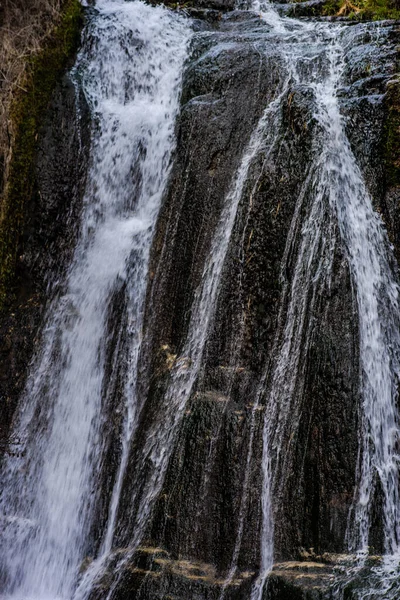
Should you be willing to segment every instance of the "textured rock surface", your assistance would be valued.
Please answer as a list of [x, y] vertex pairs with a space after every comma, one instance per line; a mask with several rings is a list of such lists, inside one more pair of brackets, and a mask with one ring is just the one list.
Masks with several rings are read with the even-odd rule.
[[[183, 421], [160, 498], [145, 540], [149, 545], [163, 547], [174, 560], [187, 559], [217, 566], [217, 578], [227, 574], [234, 552], [246, 466], [251, 410], [261, 372], [270, 355], [277, 324], [277, 310], [282, 287], [279, 271], [289, 224], [310, 153], [313, 130], [312, 101], [302, 89], [294, 87], [287, 99], [279, 155], [253, 166], [244, 197], [251, 198], [249, 205], [240, 205], [223, 281], [216, 321], [199, 383]], [[236, 168], [240, 153], [279, 75], [273, 50], [260, 60], [244, 36], [227, 49], [218, 46], [218, 34], [212, 34], [192, 50], [196, 60], [189, 65], [185, 79], [177, 156], [170, 188], [161, 217], [155, 251], [151, 310], [153, 373], [162, 368], [161, 347], [168, 347], [171, 356], [179, 352], [185, 335], [194, 290], [199, 281], [221, 201]], [[347, 518], [354, 490], [358, 443], [359, 408], [358, 337], [355, 301], [343, 249], [336, 244], [333, 275], [329, 288], [320, 290], [307, 333], [311, 341], [302, 359], [297, 410], [288, 430], [285, 472], [289, 474], [279, 488], [280, 500], [276, 515], [275, 554], [283, 559], [302, 556], [303, 548], [312, 548], [317, 552], [344, 552]], [[369, 42], [368, 36], [360, 36], [359, 45], [350, 52], [346, 75], [347, 86], [341, 92], [343, 110], [348, 118], [350, 139], [379, 211], [385, 212], [385, 177], [384, 149], [387, 112], [382, 94], [394, 71], [394, 46], [379, 54]], [[255, 438], [249, 476], [249, 498], [238, 564], [239, 573], [258, 572], [259, 553], [261, 425], [263, 413], [262, 406], [255, 422]], [[272, 578], [268, 593], [270, 598], [319, 598], [325, 595], [333, 572], [317, 590], [306, 583], [307, 577], [294, 578], [281, 568]], [[245, 32], [250, 18], [234, 12], [218, 22], [225, 43], [230, 41], [230, 30]], [[173, 576], [171, 583], [159, 584], [163, 592], [186, 596]], [[241, 597], [246, 597], [247, 580], [239, 584]], [[239, 114], [242, 96], [247, 98], [245, 114]], [[381, 550], [378, 532], [373, 538], [376, 549]], [[162, 378], [151, 389], [163, 390]], [[289, 264], [286, 275], [289, 281], [294, 276]], [[150, 394], [149, 403], [158, 401]], [[198, 597], [208, 597], [203, 590]], [[143, 597], [152, 597], [148, 590]]]
[[[18, 397], [23, 389], [28, 367], [34, 353], [34, 348], [40, 334], [40, 326], [46, 303], [55, 287], [62, 281], [62, 275], [72, 253], [76, 232], [76, 224], [83, 192], [89, 132], [87, 126], [88, 116], [82, 97], [80, 101], [80, 118], [77, 112], [77, 101], [75, 89], [69, 77], [65, 76], [55, 90], [40, 137], [36, 162], [36, 182], [34, 194], [27, 206], [24, 231], [21, 246], [14, 293], [11, 302], [0, 314], [0, 337], [2, 341], [0, 352], [0, 404], [1, 408], [0, 429], [0, 444], [4, 449], [8, 430]], [[12, 440], [7, 451], [18, 452], [18, 440]]]
[[[266, 406], [262, 401], [251, 421], [261, 375], [272, 362], [274, 337], [280, 326], [279, 309], [284, 281], [291, 283], [300, 233], [296, 237], [283, 273], [281, 267], [290, 224], [311, 154], [313, 134], [318, 126], [313, 116], [313, 99], [306, 90], [294, 83], [284, 102], [279, 143], [269, 156], [266, 149], [252, 166], [231, 239], [215, 321], [197, 387], [190, 400], [178, 433], [161, 493], [141, 547], [123, 571], [114, 600], [138, 599], [181, 600], [219, 600], [234, 553], [241, 516], [245, 525], [238, 555], [238, 570], [226, 589], [226, 600], [248, 599], [255, 574], [259, 568], [262, 429]], [[281, 62], [272, 42], [265, 42], [262, 54], [256, 32], [264, 27], [257, 14], [234, 12], [222, 16], [216, 11], [230, 9], [230, 3], [215, 1], [206, 12], [192, 10], [197, 31], [184, 78], [182, 108], [177, 128], [178, 143], [171, 180], [159, 220], [152, 260], [152, 279], [148, 294], [146, 354], [141, 362], [150, 386], [140, 424], [139, 445], [149, 434], [175, 358], [183, 346], [195, 292], [201, 278], [223, 202], [255, 125], [281, 82]], [[354, 296], [343, 248], [336, 243], [331, 284], [322, 288], [309, 316], [308, 345], [303, 355], [295, 406], [285, 433], [285, 470], [278, 473], [276, 527], [276, 564], [263, 600], [317, 600], [327, 598], [335, 573], [332, 563], [321, 558], [323, 552], [344, 552], [347, 516], [353, 496], [358, 448], [359, 400], [358, 335]], [[84, 105], [77, 120], [75, 90], [67, 78], [58, 88], [41, 137], [37, 166], [37, 192], [31, 202], [21, 257], [17, 300], [0, 322], [3, 339], [0, 369], [1, 425], [4, 437], [18, 396], [22, 389], [47, 297], [46, 286], [57, 286], [72, 252], [84, 182], [87, 130]], [[352, 147], [361, 165], [378, 210], [382, 212], [399, 255], [399, 182], [386, 156], [389, 125], [396, 128], [392, 96], [381, 96], [395, 70], [397, 33], [394, 28], [390, 44], [377, 52], [364, 34], [349, 55], [341, 99]], [[121, 426], [116, 409], [109, 423], [108, 480], [101, 482], [104, 499], [109, 493], [119, 455], [118, 433]], [[110, 314], [109, 363], [118, 346], [117, 332], [124, 318], [124, 286], [116, 294]], [[108, 573], [92, 596], [103, 600], [114, 579], [116, 562], [111, 561]], [[378, 501], [373, 545], [380, 552]], [[117, 372], [111, 395], [117, 409], [119, 400]], [[121, 549], [115, 560], [128, 551], [123, 544], [130, 532], [120, 531]], [[132, 453], [128, 480], [135, 480], [135, 447]], [[241, 506], [247, 471], [247, 502]], [[250, 460], [248, 453], [250, 438], [254, 440]], [[305, 559], [304, 549], [314, 549]]]

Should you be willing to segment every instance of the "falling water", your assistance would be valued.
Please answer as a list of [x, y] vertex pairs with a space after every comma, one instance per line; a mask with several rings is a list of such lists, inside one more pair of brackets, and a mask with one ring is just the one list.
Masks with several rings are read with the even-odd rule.
[[[271, 102], [265, 110], [253, 135], [258, 140], [254, 147], [251, 158], [253, 160], [264, 149], [264, 164], [272, 154], [278, 144], [280, 139], [279, 134], [281, 126], [282, 114], [281, 108], [283, 99], [287, 97], [288, 89], [288, 79], [283, 84], [283, 89], [276, 99]], [[262, 382], [259, 386], [257, 396], [252, 408], [250, 418], [250, 429], [242, 496], [239, 511], [236, 539], [230, 568], [227, 576], [223, 584], [219, 600], [223, 600], [225, 596], [226, 590], [234, 578], [237, 568], [237, 563], [241, 547], [248, 497], [248, 493], [249, 479], [255, 432], [255, 423], [256, 415], [260, 405], [261, 395], [265, 382], [264, 378]], [[250, 193], [254, 193], [257, 182]]]
[[[141, 404], [137, 396], [138, 372], [150, 248], [161, 199], [168, 179], [183, 65], [190, 35], [188, 22], [163, 8], [119, 0], [99, 0], [91, 10], [75, 72], [90, 106], [94, 125], [89, 174], [78, 243], [62, 292], [49, 306], [41, 344], [14, 422], [14, 436], [21, 441], [22, 453], [5, 461], [2, 473], [0, 560], [0, 577], [5, 597], [44, 600], [86, 598], [105, 558], [112, 553], [123, 484]], [[266, 108], [251, 137], [224, 204], [193, 306], [185, 345], [172, 370], [169, 385], [140, 454], [136, 471], [144, 480], [133, 490], [130, 557], [139, 543], [164, 479], [178, 426], [196, 384], [213, 320], [225, 263], [238, 208], [252, 164], [261, 151], [272, 153], [279, 136], [282, 108], [293, 85], [304, 85], [312, 94], [317, 130], [313, 153], [295, 208], [282, 265], [282, 274], [289, 259], [295, 266], [290, 283], [283, 278], [282, 303], [273, 353], [275, 364], [263, 375], [253, 413], [264, 398], [268, 407], [263, 434], [263, 465], [261, 571], [252, 589], [251, 600], [260, 600], [273, 562], [274, 512], [284, 484], [289, 451], [283, 452], [282, 440], [291, 439], [299, 420], [294, 395], [301, 393], [301, 374], [309, 338], [311, 315], [320, 290], [329, 283], [338, 229], [346, 251], [358, 304], [363, 418], [359, 479], [348, 531], [349, 549], [367, 553], [374, 487], [378, 477], [383, 495], [385, 554], [393, 557], [399, 552], [400, 534], [398, 456], [399, 421], [396, 408], [400, 342], [398, 290], [390, 247], [380, 218], [373, 211], [372, 202], [346, 136], [337, 96], [344, 72], [346, 48], [352, 44], [352, 29], [324, 23], [308, 23], [281, 18], [271, 5], [253, 5], [270, 27], [267, 35], [278, 37], [284, 75], [273, 100]], [[125, 293], [126, 347], [123, 388], [123, 424], [120, 442], [121, 451], [100, 545], [90, 536], [99, 498], [97, 483], [103, 469], [108, 318], [115, 293], [121, 290]], [[248, 492], [248, 472], [245, 479], [234, 553], [227, 583], [234, 577], [240, 550]], [[98, 555], [87, 575], [78, 581], [82, 560], [98, 547]], [[251, 462], [254, 431], [252, 427], [246, 465]]]
[[125, 285], [127, 299], [128, 339], [127, 366], [124, 384], [125, 423], [121, 441], [122, 451], [108, 516], [108, 524], [102, 547], [103, 554], [111, 548], [116, 509], [130, 440], [135, 424], [137, 361], [142, 335], [143, 311], [150, 246], [162, 195], [169, 173], [171, 152], [174, 146], [174, 121], [178, 109], [181, 77], [189, 33], [186, 22], [163, 8], [152, 8], [140, 2], [125, 3], [121, 0], [99, 0], [90, 15], [76, 69], [91, 110], [94, 124], [90, 169], [81, 225], [81, 236], [61, 296], [53, 301], [48, 311], [41, 349], [31, 370], [14, 425], [14, 432], [24, 448], [20, 456], [7, 458], [2, 474], [3, 488], [0, 507], [3, 530], [0, 543], [0, 569], [5, 595], [17, 598], [72, 598], [82, 560], [92, 549], [90, 530], [98, 498], [97, 489], [102, 460], [104, 415], [102, 409], [105, 381], [105, 359], [107, 335], [107, 317], [113, 292]]
[[[257, 125], [245, 150], [239, 167], [225, 201], [199, 287], [196, 292], [186, 341], [181, 354], [176, 360], [171, 375], [171, 380], [162, 404], [158, 409], [158, 420], [147, 436], [141, 459], [142, 466], [137, 469], [141, 473], [146, 472], [145, 484], [142, 488], [133, 530], [135, 535], [130, 547], [131, 551], [120, 563], [119, 568], [122, 573], [122, 566], [132, 555], [142, 535], [155, 501], [160, 491], [173, 448], [174, 437], [197, 379], [211, 326], [218, 297], [221, 278], [239, 204], [252, 162], [259, 152], [264, 140], [266, 124], [275, 113], [284, 92], [281, 92], [278, 96], [265, 110]], [[118, 584], [117, 579], [108, 597], [112, 598], [112, 592]], [[145, 471], [150, 463], [150, 469]]]
[[205, 266], [201, 283], [195, 297], [187, 338], [181, 356], [177, 358], [172, 375], [172, 380], [165, 397], [161, 410], [165, 410], [165, 418], [157, 426], [157, 432], [149, 436], [144, 451], [146, 455], [151, 455], [152, 463], [155, 467], [149, 480], [147, 493], [141, 510], [146, 514], [152, 501], [157, 495], [165, 473], [172, 447], [171, 440], [189, 399], [198, 375], [217, 301], [221, 276], [239, 204], [250, 166], [262, 147], [266, 124], [274, 114], [284, 91], [265, 110], [246, 148], [231, 189], [227, 196], [213, 241], [208, 261]]
[[385, 552], [390, 555], [398, 553], [400, 538], [400, 521], [398, 457], [399, 426], [397, 408], [397, 387], [399, 379], [400, 332], [399, 321], [399, 291], [390, 248], [380, 217], [373, 211], [372, 202], [346, 136], [334, 93], [343, 65], [338, 49], [333, 47], [331, 55], [331, 75], [327, 86], [318, 88], [317, 97], [324, 108], [319, 117], [327, 135], [324, 177], [324, 183], [329, 190], [330, 202], [337, 215], [341, 235], [346, 247], [357, 296], [359, 319], [363, 420], [362, 437], [363, 441], [359, 488], [354, 509], [354, 524], [349, 535], [350, 549], [367, 552], [374, 476], [378, 477], [382, 488], [384, 503], [383, 507]]
[[[293, 281], [284, 283], [277, 337], [272, 355], [277, 357], [271, 374], [264, 374], [262, 385], [270, 379], [266, 401], [267, 407], [263, 438], [263, 467], [261, 569], [252, 591], [252, 600], [261, 600], [265, 583], [273, 564], [274, 515], [290, 464], [285, 465], [291, 453], [287, 444], [283, 453], [283, 440], [292, 440], [299, 420], [298, 407], [294, 400], [301, 392], [302, 362], [307, 352], [313, 308], [321, 286], [329, 283], [336, 237], [334, 228], [336, 220], [347, 255], [358, 304], [363, 418], [360, 475], [348, 534], [350, 551], [356, 550], [365, 556], [367, 551], [375, 478], [379, 479], [383, 491], [384, 541], [389, 567], [399, 550], [399, 482], [397, 449], [399, 433], [398, 415], [396, 406], [399, 371], [400, 336], [397, 275], [391, 249], [380, 217], [374, 212], [371, 199], [345, 133], [345, 123], [339, 109], [338, 92], [345, 66], [345, 50], [351, 46], [354, 34], [351, 30], [321, 23], [307, 23], [281, 18], [271, 6], [257, 4], [255, 8], [280, 39], [282, 52], [293, 83], [309, 87], [315, 99], [314, 116], [319, 125], [318, 148], [310, 165], [295, 211], [283, 261], [283, 271], [296, 236], [300, 235]], [[299, 221], [300, 209], [308, 201], [308, 216], [303, 222]]]

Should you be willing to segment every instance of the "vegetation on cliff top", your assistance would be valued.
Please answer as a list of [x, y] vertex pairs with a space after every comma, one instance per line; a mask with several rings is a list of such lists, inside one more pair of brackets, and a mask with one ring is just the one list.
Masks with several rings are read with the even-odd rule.
[[329, 0], [324, 6], [324, 14], [341, 17], [345, 16], [353, 19], [362, 20], [373, 20], [400, 19], [400, 0]]
[[6, 0], [2, 13], [0, 52], [0, 195], [1, 202], [0, 225], [0, 309], [8, 295], [13, 278], [23, 229], [25, 204], [31, 196], [34, 185], [34, 164], [38, 133], [55, 84], [78, 44], [82, 18], [82, 10], [79, 0]]

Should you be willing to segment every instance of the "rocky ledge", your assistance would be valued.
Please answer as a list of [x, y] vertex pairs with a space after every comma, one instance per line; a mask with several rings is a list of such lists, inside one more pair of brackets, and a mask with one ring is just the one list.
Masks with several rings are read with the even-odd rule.
[[[120, 583], [114, 600], [122, 600], [133, 597], [137, 600], [146, 600], [150, 598], [157, 600], [222, 600], [238, 600], [249, 597], [256, 575], [254, 571], [236, 571], [232, 577], [218, 573], [212, 564], [188, 558], [173, 558], [164, 548], [148, 546], [140, 546], [132, 556], [129, 548], [116, 550], [110, 562], [108, 570], [92, 595], [91, 600], [98, 600], [104, 597], [110, 586], [116, 564], [125, 563], [120, 572]], [[340, 590], [343, 600], [356, 600], [366, 583], [372, 589], [371, 584], [382, 566], [382, 556], [370, 556], [362, 566], [354, 555], [344, 554], [327, 554], [316, 556], [311, 549], [302, 559], [279, 562], [275, 563], [264, 590], [263, 600], [334, 600]], [[388, 575], [387, 586], [394, 585], [395, 578], [392, 572], [392, 578]], [[82, 567], [83, 573], [90, 564], [89, 559]], [[377, 593], [382, 592], [380, 585], [377, 578]]]

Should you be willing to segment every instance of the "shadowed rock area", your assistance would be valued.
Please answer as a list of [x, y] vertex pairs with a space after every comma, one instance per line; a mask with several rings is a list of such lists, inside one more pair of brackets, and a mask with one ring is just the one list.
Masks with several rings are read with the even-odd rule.
[[[28, 368], [40, 336], [40, 329], [45, 308], [58, 286], [61, 286], [65, 269], [71, 259], [76, 239], [87, 164], [88, 147], [90, 139], [88, 111], [83, 98], [79, 96], [69, 76], [65, 75], [55, 90], [39, 138], [36, 158], [34, 194], [27, 203], [14, 287], [10, 290], [9, 301], [0, 314], [1, 359], [0, 364], [0, 397], [1, 407], [0, 432], [1, 448], [7, 448], [7, 435], [18, 398], [24, 387]], [[7, 451], [19, 453], [19, 441], [16, 439], [11, 439]]]

